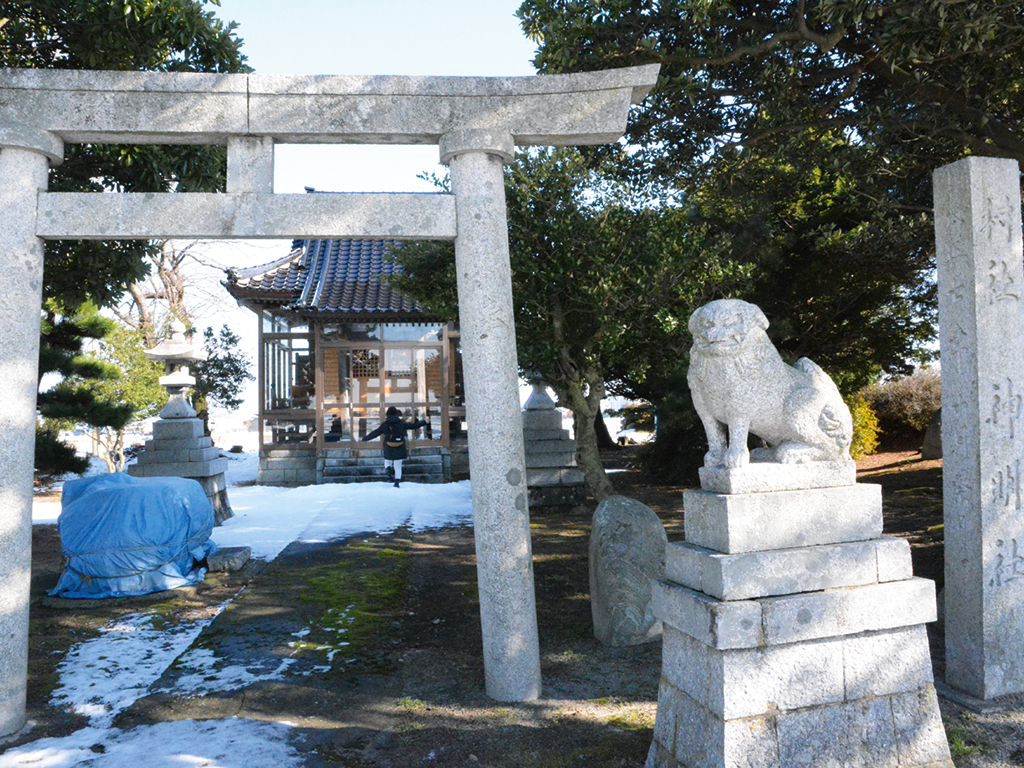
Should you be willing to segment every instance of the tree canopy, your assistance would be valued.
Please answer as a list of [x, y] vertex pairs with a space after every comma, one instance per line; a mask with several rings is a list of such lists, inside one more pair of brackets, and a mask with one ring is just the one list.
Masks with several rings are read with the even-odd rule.
[[[519, 151], [505, 174], [517, 347], [520, 367], [524, 375], [536, 375], [555, 390], [561, 405], [573, 411], [579, 462], [586, 475], [589, 490], [598, 500], [612, 491], [600, 463], [594, 425], [602, 399], [610, 390], [635, 397], [648, 397], [661, 390], [663, 379], [685, 354], [683, 329], [691, 311], [744, 277], [745, 270], [722, 259], [712, 236], [688, 224], [686, 210], [648, 205], [650, 189], [620, 183], [609, 171], [616, 161], [598, 162], [573, 149]], [[452, 320], [457, 316], [454, 257], [450, 244], [435, 243], [404, 247], [395, 255], [406, 271], [394, 285]]]
[[657, 62], [663, 67], [654, 93], [631, 113], [627, 141], [637, 148], [626, 171], [664, 180], [697, 218], [722, 237], [731, 259], [753, 266], [754, 280], [736, 295], [761, 305], [773, 324], [769, 332], [786, 356], [809, 355], [827, 368], [848, 392], [884, 371], [906, 373], [930, 357], [935, 325], [931, 175], [934, 169], [970, 153], [1024, 159], [1024, 103], [1020, 98], [1024, 33], [1017, 3], [949, 2], [945, 0], [828, 0], [767, 3], [743, 0], [524, 0], [518, 12], [524, 29], [540, 46], [534, 63], [541, 72], [569, 72]]
[[927, 166], [968, 153], [1024, 159], [1024, 136], [1019, 132], [1024, 110], [1019, 94], [1024, 56], [1024, 30], [1017, 3], [1002, 0], [986, 3], [933, 0], [793, 0], [777, 3], [743, 0], [524, 0], [518, 12], [525, 32], [540, 45], [535, 64], [541, 73], [567, 72], [659, 62], [663, 70], [650, 102], [635, 112], [629, 131], [630, 142], [655, 149], [649, 159], [664, 171], [674, 165], [685, 178], [726, 145], [750, 147], [809, 129], [849, 131], [882, 153], [897, 152]]
[[[220, 72], [248, 71], [233, 24], [222, 23], [204, 6], [219, 0], [0, 0], [0, 17], [8, 20], [0, 29], [0, 68], [24, 68]], [[155, 145], [144, 146], [75, 144], [66, 146], [64, 163], [50, 170], [49, 190], [62, 192], [107, 191], [140, 192], [192, 191], [219, 191], [224, 185], [226, 154], [223, 146]], [[145, 274], [144, 255], [155, 247], [144, 241], [48, 241], [45, 249], [44, 296], [71, 311], [88, 299], [103, 307], [120, 297], [130, 283]]]

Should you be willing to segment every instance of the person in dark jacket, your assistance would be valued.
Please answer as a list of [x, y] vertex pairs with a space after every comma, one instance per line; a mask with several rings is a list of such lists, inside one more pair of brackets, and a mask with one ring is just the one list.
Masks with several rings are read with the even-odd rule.
[[411, 422], [407, 422], [402, 419], [400, 411], [395, 407], [389, 407], [386, 413], [386, 420], [376, 429], [365, 436], [366, 441], [382, 436], [382, 451], [389, 480], [393, 478], [395, 488], [399, 487], [402, 475], [402, 462], [407, 457], [406, 432], [428, 426], [428, 422], [422, 419]]

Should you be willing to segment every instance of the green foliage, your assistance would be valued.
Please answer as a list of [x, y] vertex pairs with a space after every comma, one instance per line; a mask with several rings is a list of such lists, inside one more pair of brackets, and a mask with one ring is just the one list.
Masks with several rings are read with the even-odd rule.
[[907, 440], [917, 441], [925, 431], [932, 417], [941, 405], [941, 374], [936, 368], [922, 368], [907, 376], [898, 377], [872, 384], [859, 391], [858, 395], [869, 403], [877, 416], [883, 438], [883, 444], [899, 444]]
[[237, 409], [242, 403], [241, 389], [245, 382], [255, 380], [250, 370], [251, 362], [248, 356], [239, 349], [240, 337], [225, 324], [216, 334], [210, 326], [203, 331], [203, 347], [207, 354], [207, 360], [196, 362], [191, 369], [196, 379], [196, 385], [193, 389], [193, 400], [200, 398], [228, 409]]
[[41, 325], [39, 379], [52, 372], [64, 377], [60, 383], [37, 396], [37, 406], [44, 422], [37, 426], [35, 470], [38, 476], [57, 476], [70, 472], [84, 472], [89, 463], [76, 458], [72, 447], [60, 441], [59, 430], [82, 424], [98, 427], [123, 425], [130, 417], [130, 411], [117, 400], [105, 397], [96, 390], [96, 383], [115, 379], [121, 375], [117, 365], [83, 351], [85, 343], [94, 343], [113, 331], [116, 323], [99, 314], [94, 304], [86, 303], [72, 314], [64, 316], [54, 311], [52, 301], [45, 309]]
[[196, 382], [191, 394], [191, 400], [198, 417], [203, 420], [205, 433], [209, 435], [209, 407], [211, 403], [232, 410], [237, 409], [243, 402], [241, 390], [245, 383], [255, 378], [249, 370], [251, 363], [247, 355], [238, 348], [240, 337], [224, 324], [217, 335], [209, 326], [204, 331], [204, 348], [208, 359], [193, 364], [192, 369]]
[[[747, 278], [748, 270], [726, 259], [715, 238], [683, 209], [659, 203], [653, 188], [621, 182], [614, 173], [620, 159], [604, 161], [572, 149], [520, 151], [505, 173], [514, 304], [519, 362], [522, 371], [540, 375], [574, 414], [579, 458], [594, 497], [611, 490], [600, 464], [593, 424], [607, 390], [634, 398], [660, 398], [662, 380], [685, 352], [687, 319], [691, 311], [709, 298], [716, 298]], [[449, 244], [431, 243], [403, 247], [399, 255], [406, 273], [392, 281], [394, 288], [413, 296], [450, 320], [457, 312], [454, 252]]]
[[[0, 68], [135, 70], [186, 72], [248, 72], [233, 23], [226, 25], [204, 8], [204, 0], [0, 0], [0, 17], [9, 19], [0, 30]], [[152, 145], [136, 147], [120, 145], [70, 144], [65, 147], [65, 162], [50, 171], [50, 191], [123, 191], [127, 192], [218, 191], [223, 188], [226, 158], [224, 147], [177, 145]], [[88, 299], [107, 307], [121, 295], [129, 284], [145, 274], [144, 257], [154, 246], [144, 241], [47, 241], [45, 255], [44, 294], [67, 314]]]
[[60, 438], [58, 430], [54, 425], [47, 426], [37, 426], [35, 444], [35, 469], [36, 479], [43, 482], [50, 478], [68, 473], [83, 474], [89, 467], [89, 458], [78, 455], [74, 447], [64, 442]]
[[908, 373], [914, 364], [927, 364], [935, 325], [931, 180], [932, 170], [970, 153], [1024, 159], [1020, 70], [1007, 64], [1024, 56], [1024, 35], [1016, 2], [951, 3], [940, 0], [899, 0], [883, 4], [844, 0], [769, 4], [744, 0], [525, 0], [518, 11], [524, 31], [539, 44], [535, 65], [543, 73], [582, 71], [658, 62], [662, 67], [654, 93], [631, 113], [627, 140], [638, 149], [623, 165], [625, 172], [664, 178], [724, 242], [730, 259], [755, 266], [757, 279], [741, 296], [762, 305], [774, 327], [769, 331], [786, 357], [809, 356], [830, 372], [847, 393], [883, 373]]
[[626, 406], [622, 409], [606, 411], [607, 415], [623, 417], [622, 426], [625, 429], [633, 429], [640, 432], [654, 432], [656, 423], [656, 409], [649, 403], [635, 403]]
[[850, 409], [853, 425], [853, 437], [850, 452], [851, 457], [855, 460], [871, 455], [875, 452], [878, 446], [879, 423], [871, 406], [864, 398], [857, 396], [849, 396], [844, 399]]

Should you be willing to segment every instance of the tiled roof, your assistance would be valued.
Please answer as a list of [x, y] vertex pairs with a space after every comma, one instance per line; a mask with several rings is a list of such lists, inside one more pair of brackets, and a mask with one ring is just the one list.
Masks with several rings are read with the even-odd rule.
[[414, 301], [395, 292], [380, 280], [402, 270], [386, 255], [398, 244], [395, 240], [328, 239], [294, 241], [291, 252], [285, 257], [269, 264], [246, 269], [228, 270], [227, 289], [235, 298], [249, 303], [276, 304], [304, 315], [322, 314], [368, 315], [385, 313], [405, 316], [423, 314], [424, 310]]

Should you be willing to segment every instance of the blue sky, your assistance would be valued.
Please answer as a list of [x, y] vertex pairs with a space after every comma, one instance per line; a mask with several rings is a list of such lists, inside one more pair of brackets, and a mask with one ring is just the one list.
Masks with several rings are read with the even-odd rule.
[[[249, 63], [260, 74], [305, 74], [505, 76], [533, 75], [534, 44], [525, 38], [514, 14], [521, 0], [289, 0], [222, 0], [220, 8], [208, 6], [221, 20], [236, 22]], [[277, 148], [275, 182], [276, 192], [302, 192], [307, 185], [323, 191], [433, 191], [429, 184], [416, 178], [418, 173], [438, 169], [436, 147], [289, 146]]]

